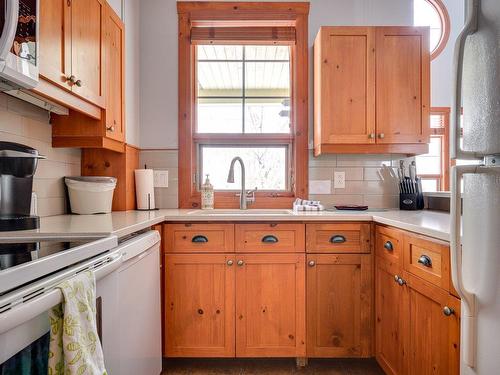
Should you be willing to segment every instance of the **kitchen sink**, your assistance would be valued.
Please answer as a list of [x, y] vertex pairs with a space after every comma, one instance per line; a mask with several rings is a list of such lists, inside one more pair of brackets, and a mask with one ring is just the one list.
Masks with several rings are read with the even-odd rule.
[[235, 209], [215, 209], [213, 210], [193, 210], [188, 212], [187, 215], [212, 216], [253, 216], [251, 215], [260, 216], [285, 215], [293, 214], [293, 210], [283, 209], [249, 209], [245, 210]]

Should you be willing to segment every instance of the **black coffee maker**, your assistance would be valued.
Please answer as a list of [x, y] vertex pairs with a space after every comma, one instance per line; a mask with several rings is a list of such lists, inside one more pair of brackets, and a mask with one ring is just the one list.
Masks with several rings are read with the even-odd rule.
[[0, 142], [0, 231], [8, 231], [34, 229], [39, 228], [39, 218], [36, 216], [30, 216], [33, 178], [38, 163], [38, 159], [44, 159], [37, 150], [27, 146], [15, 143], [7, 142]]

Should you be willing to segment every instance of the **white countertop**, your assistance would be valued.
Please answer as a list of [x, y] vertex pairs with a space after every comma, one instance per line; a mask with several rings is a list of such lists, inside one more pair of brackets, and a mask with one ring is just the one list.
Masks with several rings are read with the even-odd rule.
[[450, 217], [448, 213], [433, 211], [402, 211], [398, 210], [354, 212], [303, 212], [295, 213], [290, 210], [266, 210], [265, 215], [262, 210], [250, 210], [244, 213], [238, 210], [214, 210], [209, 212], [200, 210], [178, 209], [164, 209], [155, 211], [137, 211], [115, 212], [110, 214], [92, 215], [64, 215], [40, 218], [40, 228], [36, 230], [5, 232], [0, 232], [0, 242], [13, 242], [23, 240], [35, 239], [96, 238], [114, 235], [121, 237], [165, 221], [181, 221], [185, 222], [208, 221], [299, 221], [303, 222], [318, 221], [371, 221], [396, 227], [449, 242]]

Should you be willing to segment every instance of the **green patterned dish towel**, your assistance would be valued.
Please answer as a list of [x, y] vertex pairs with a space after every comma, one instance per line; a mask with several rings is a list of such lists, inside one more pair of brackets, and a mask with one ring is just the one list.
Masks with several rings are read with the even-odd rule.
[[50, 337], [48, 371], [48, 375], [106, 375], [101, 344], [97, 331], [96, 316], [95, 278], [92, 272], [88, 271], [79, 274], [73, 278], [62, 283], [57, 287], [61, 289], [63, 296], [63, 302], [49, 311], [50, 331]]

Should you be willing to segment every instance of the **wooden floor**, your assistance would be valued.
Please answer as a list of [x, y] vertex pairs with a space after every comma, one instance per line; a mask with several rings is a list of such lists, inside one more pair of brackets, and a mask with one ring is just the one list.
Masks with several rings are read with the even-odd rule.
[[173, 359], [164, 361], [164, 368], [163, 375], [215, 375], [224, 374], [253, 375], [262, 374], [277, 375], [296, 374], [307, 375], [311, 374], [326, 375], [383, 375], [384, 373], [373, 359], [359, 360], [343, 359], [341, 360], [335, 359], [322, 360], [324, 359], [309, 360], [309, 364], [306, 368], [297, 369], [294, 359]]

